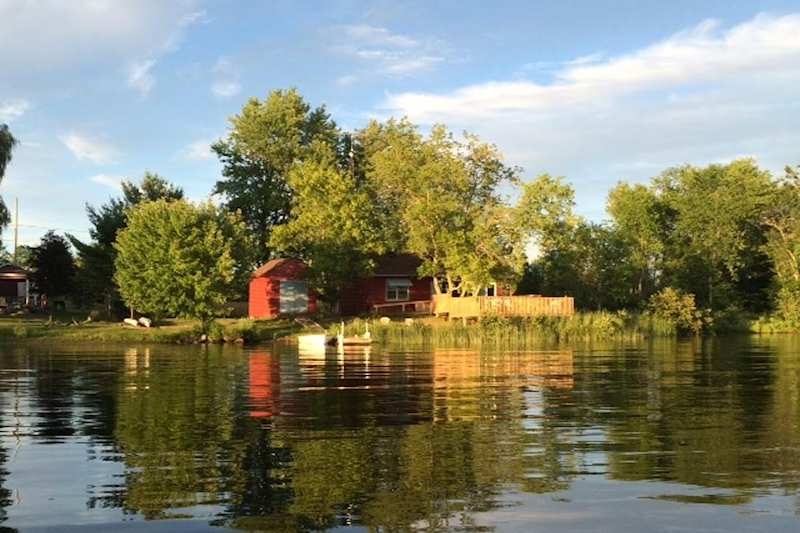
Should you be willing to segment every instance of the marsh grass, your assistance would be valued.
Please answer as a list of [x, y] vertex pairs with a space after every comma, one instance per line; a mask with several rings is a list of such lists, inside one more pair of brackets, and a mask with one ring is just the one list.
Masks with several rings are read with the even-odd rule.
[[[345, 324], [345, 335], [359, 335], [365, 333], [367, 321], [373, 338], [378, 344], [416, 344], [461, 347], [494, 345], [512, 348], [526, 346], [546, 342], [568, 342], [598, 340], [635, 340], [660, 337], [675, 337], [677, 333], [676, 325], [671, 321], [646, 313], [638, 314], [619, 312], [588, 312], [575, 314], [571, 317], [547, 317], [523, 318], [485, 317], [481, 320], [467, 323], [460, 320], [447, 321], [439, 319], [416, 319], [407, 324], [401, 320], [383, 324], [376, 320], [355, 319]], [[328, 330], [329, 334], [338, 334], [339, 324], [332, 324]]]

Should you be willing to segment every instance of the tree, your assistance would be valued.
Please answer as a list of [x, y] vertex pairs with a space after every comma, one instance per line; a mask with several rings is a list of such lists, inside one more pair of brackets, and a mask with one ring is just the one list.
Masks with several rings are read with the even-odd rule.
[[236, 293], [242, 280], [237, 276], [236, 265], [237, 248], [246, 249], [251, 246], [243, 223], [236, 215], [217, 208], [209, 203], [196, 205], [182, 200], [167, 201], [162, 199], [139, 204], [128, 211], [126, 228], [119, 232], [114, 247], [117, 253], [114, 277], [122, 297], [128, 306], [157, 320], [167, 315], [199, 319], [205, 332], [212, 320], [223, 312], [230, 297]]
[[778, 184], [762, 220], [767, 232], [765, 249], [774, 264], [776, 275], [776, 308], [783, 318], [795, 324], [800, 324], [800, 172], [790, 167], [786, 167], [784, 179]]
[[316, 144], [316, 155], [295, 166], [288, 176], [288, 182], [294, 192], [290, 221], [273, 229], [270, 246], [279, 252], [305, 259], [309, 265], [309, 273], [312, 284], [324, 300], [332, 304], [336, 303], [343, 289], [359, 277], [368, 273], [374, 265], [373, 257], [388, 251], [381, 230], [383, 225], [373, 192], [366, 187], [359, 187], [353, 174], [341, 168], [334, 153], [326, 144]]
[[312, 143], [322, 143], [335, 150], [341, 141], [339, 131], [323, 106], [313, 109], [295, 89], [272, 91], [263, 101], [253, 98], [247, 102], [240, 113], [231, 118], [232, 128], [226, 139], [217, 142], [211, 146], [223, 164], [223, 178], [216, 183], [213, 193], [222, 195], [225, 207], [232, 211], [239, 211], [258, 244], [257, 257], [262, 262], [270, 257], [270, 233], [274, 227], [285, 223], [288, 219], [292, 201], [292, 190], [289, 184], [289, 173], [295, 164], [309, 157]]
[[[18, 141], [14, 137], [6, 124], [0, 124], [0, 182], [2, 182], [6, 169], [12, 158], [12, 152]], [[0, 232], [10, 221], [10, 214], [2, 198], [0, 198]]]
[[574, 297], [578, 307], [596, 309], [617, 309], [631, 307], [635, 293], [634, 282], [637, 272], [631, 261], [631, 250], [613, 226], [578, 221], [574, 226], [568, 226], [558, 241], [545, 249], [543, 255], [534, 263], [535, 268], [529, 269], [528, 280], [532, 278], [538, 282], [537, 286], [529, 287], [527, 291], [554, 296], [569, 295]]
[[[667, 206], [667, 217], [673, 220], [665, 267], [683, 288], [694, 294], [705, 294], [705, 301], [708, 307], [714, 308], [716, 289], [725, 289], [719, 295], [728, 297], [717, 303], [728, 304], [742, 275], [758, 270], [762, 280], [749, 279], [752, 290], [759, 291], [772, 275], [764, 264], [762, 249], [764, 237], [760, 222], [764, 211], [772, 196], [774, 185], [768, 172], [759, 169], [752, 160], [742, 159], [723, 165], [710, 165], [702, 168], [687, 166], [670, 169], [654, 180], [655, 189]], [[699, 277], [705, 280], [705, 286], [695, 284]]]
[[611, 216], [616, 230], [630, 248], [632, 265], [638, 270], [636, 289], [639, 302], [643, 302], [647, 297], [647, 293], [654, 288], [656, 274], [664, 248], [665, 235], [670, 231], [662, 214], [665, 207], [652, 189], [640, 184], [632, 185], [620, 183], [608, 193], [607, 210]]
[[43, 236], [39, 245], [30, 249], [31, 254], [30, 263], [33, 283], [39, 293], [46, 295], [49, 301], [70, 294], [73, 288], [75, 269], [74, 259], [71, 253], [69, 242], [62, 236], [56, 234], [51, 230]]
[[76, 283], [78, 290], [78, 298], [85, 304], [93, 304], [102, 301], [110, 319], [119, 296], [114, 281], [114, 263], [116, 253], [113, 246], [119, 232], [126, 226], [126, 211], [143, 202], [163, 199], [170, 201], [183, 199], [183, 190], [157, 174], [146, 171], [139, 184], [129, 181], [122, 181], [122, 198], [111, 198], [109, 202], [97, 208], [89, 205], [85, 206], [91, 226], [90, 230], [91, 242], [86, 243], [69, 234], [67, 236], [77, 252], [78, 260]]
[[521, 274], [523, 263], [519, 236], [510, 211], [498, 192], [500, 185], [516, 183], [518, 170], [504, 164], [497, 148], [467, 133], [460, 142], [442, 125], [436, 125], [426, 139], [408, 122], [391, 120], [384, 124], [372, 123], [358, 134], [366, 157], [365, 178], [375, 190], [379, 210], [387, 215], [386, 237], [396, 236], [404, 250], [413, 253], [423, 260], [418, 274], [438, 278], [441, 283], [433, 284], [437, 293], [443, 289], [448, 293], [476, 293], [492, 281], [506, 281], [513, 284]]

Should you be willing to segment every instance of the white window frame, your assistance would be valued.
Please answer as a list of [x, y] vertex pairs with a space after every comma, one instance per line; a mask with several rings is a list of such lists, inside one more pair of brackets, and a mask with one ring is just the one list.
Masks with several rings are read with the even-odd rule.
[[395, 302], [410, 301], [410, 291], [412, 283], [409, 279], [403, 278], [390, 278], [386, 280], [385, 295], [385, 300], [388, 302]]

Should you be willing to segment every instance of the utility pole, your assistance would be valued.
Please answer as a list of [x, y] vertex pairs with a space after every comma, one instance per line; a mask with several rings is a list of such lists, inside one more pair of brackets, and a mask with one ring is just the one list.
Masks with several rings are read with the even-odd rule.
[[18, 255], [17, 251], [18, 247], [18, 240], [19, 218], [19, 200], [17, 196], [15, 199], [15, 213], [14, 236], [13, 261], [16, 266], [17, 263]]

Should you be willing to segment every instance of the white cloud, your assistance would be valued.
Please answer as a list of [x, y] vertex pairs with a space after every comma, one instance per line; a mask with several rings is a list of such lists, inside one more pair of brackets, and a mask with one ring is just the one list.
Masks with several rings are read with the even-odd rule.
[[240, 82], [228, 80], [229, 81], [218, 81], [213, 83], [211, 87], [211, 91], [215, 96], [223, 98], [231, 97], [237, 95], [241, 90]]
[[13, 100], [0, 102], [0, 122], [10, 122], [26, 113], [30, 106], [29, 102], [20, 98], [19, 100]]
[[609, 99], [650, 89], [665, 89], [682, 85], [715, 82], [733, 76], [742, 76], [755, 73], [800, 72], [800, 15], [789, 15], [779, 18], [761, 16], [733, 28], [720, 36], [715, 32], [717, 25], [712, 22], [705, 22], [696, 27], [634, 53], [597, 64], [586, 66], [583, 60], [559, 72], [553, 84], [545, 85], [529, 81], [491, 82], [463, 87], [450, 94], [405, 93], [389, 97], [387, 108], [408, 114], [417, 121], [428, 122], [450, 117], [479, 116], [495, 116], [500, 113], [549, 112], [560, 109], [570, 109], [577, 105], [596, 105]]
[[[0, 56], [0, 72], [7, 76], [13, 75], [18, 85], [27, 84], [35, 88], [41, 83], [41, 77], [85, 65], [92, 65], [118, 69], [120, 65], [143, 65], [177, 49], [189, 26], [205, 20], [205, 12], [198, 8], [198, 0], [185, 0], [170, 2], [159, 0], [120, 1], [114, 0], [0, 0], [0, 30], [3, 52]], [[137, 90], [153, 86], [152, 63], [132, 86]], [[125, 71], [126, 79], [131, 73], [127, 67]]]
[[579, 196], [605, 195], [605, 189], [620, 179], [643, 179], [668, 166], [686, 162], [702, 164], [735, 154], [754, 154], [767, 167], [777, 169], [798, 159], [800, 107], [796, 89], [800, 81], [800, 13], [778, 17], [761, 15], [727, 30], [710, 21], [625, 55], [604, 59], [597, 54], [561, 64], [550, 84], [528, 81], [493, 81], [465, 86], [448, 93], [407, 92], [388, 96], [382, 108], [385, 113], [405, 116], [424, 125], [442, 121], [455, 130], [468, 129], [498, 144], [512, 163], [522, 165], [532, 174], [545, 171], [566, 175], [576, 183]]
[[151, 90], [155, 84], [155, 79], [151, 72], [152, 67], [155, 65], [155, 60], [151, 59], [131, 64], [128, 70], [128, 75], [127, 82], [128, 86], [138, 91], [142, 96], [146, 96]]
[[346, 25], [342, 27], [344, 36], [351, 40], [370, 45], [407, 48], [415, 47], [419, 45], [418, 41], [405, 35], [395, 34], [384, 28], [361, 24], [362, 25]]
[[342, 87], [346, 87], [351, 85], [358, 81], [358, 76], [350, 74], [346, 75], [342, 75], [335, 80], [336, 84]]
[[212, 70], [215, 80], [212, 84], [210, 90], [216, 96], [222, 98], [226, 98], [234, 96], [240, 93], [241, 89], [241, 85], [239, 81], [239, 70], [230, 59], [222, 57], [218, 59]]
[[118, 150], [110, 145], [100, 141], [90, 139], [82, 135], [75, 133], [71, 133], [58, 137], [62, 142], [78, 160], [88, 160], [95, 164], [109, 164], [115, 161], [118, 156]]
[[446, 47], [441, 43], [428, 40], [422, 41], [406, 35], [392, 33], [389, 29], [361, 24], [336, 27], [336, 44], [332, 47], [334, 51], [368, 65], [370, 72], [393, 77], [405, 77], [431, 69], [437, 64], [446, 60], [442, 52]]
[[89, 180], [94, 183], [99, 184], [112, 189], [119, 190], [121, 189], [121, 184], [124, 178], [120, 176], [104, 174], [99, 174], [90, 177]]
[[214, 141], [207, 139], [200, 139], [191, 143], [182, 150], [181, 154], [183, 158], [194, 161], [201, 161], [214, 159], [215, 155], [210, 146]]

